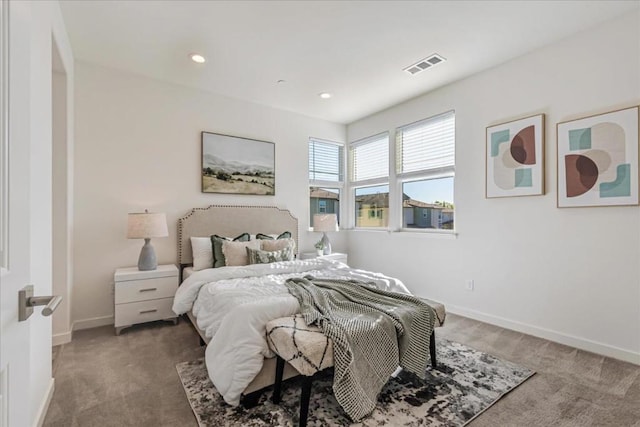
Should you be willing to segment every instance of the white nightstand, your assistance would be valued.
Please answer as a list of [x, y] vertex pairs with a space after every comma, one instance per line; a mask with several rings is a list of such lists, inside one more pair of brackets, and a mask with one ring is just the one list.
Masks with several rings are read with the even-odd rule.
[[115, 286], [115, 331], [118, 336], [122, 330], [135, 324], [159, 320], [170, 320], [177, 324], [178, 320], [177, 316], [172, 310], [173, 301], [178, 285], [178, 270], [174, 264], [169, 265], [159, 265], [156, 270], [141, 271], [136, 267], [117, 269], [114, 276]]
[[305, 252], [299, 254], [299, 259], [303, 260], [319, 258], [324, 259], [329, 259], [337, 261], [348, 265], [348, 254], [334, 252], [329, 255], [319, 255], [315, 252]]

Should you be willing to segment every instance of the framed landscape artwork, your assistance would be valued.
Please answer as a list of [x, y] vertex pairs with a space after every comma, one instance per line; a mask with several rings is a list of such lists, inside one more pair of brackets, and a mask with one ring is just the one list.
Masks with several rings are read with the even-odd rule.
[[583, 118], [557, 124], [558, 166], [558, 207], [610, 206], [631, 205], [638, 205], [638, 155], [639, 109], [638, 106]]
[[544, 113], [533, 116], [487, 127], [486, 132], [486, 198], [540, 195], [544, 194]]
[[218, 193], [264, 195], [275, 195], [275, 143], [207, 132], [202, 132], [202, 163], [201, 167], [202, 179], [202, 192], [209, 193]]

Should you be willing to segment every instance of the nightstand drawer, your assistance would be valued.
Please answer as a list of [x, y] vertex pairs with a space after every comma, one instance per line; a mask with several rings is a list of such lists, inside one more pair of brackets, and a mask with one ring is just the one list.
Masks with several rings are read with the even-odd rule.
[[173, 298], [165, 298], [161, 299], [115, 305], [115, 327], [135, 324], [164, 319], [175, 318], [176, 314], [172, 310]]
[[161, 277], [159, 278], [127, 281], [115, 283], [115, 303], [118, 304], [157, 299], [173, 297], [177, 289], [177, 277]]

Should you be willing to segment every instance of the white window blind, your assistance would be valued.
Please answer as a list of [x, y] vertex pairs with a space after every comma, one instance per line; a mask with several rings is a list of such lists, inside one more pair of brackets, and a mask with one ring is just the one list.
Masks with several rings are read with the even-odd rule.
[[309, 141], [309, 180], [314, 181], [319, 181], [342, 182], [344, 178], [343, 167], [343, 146], [340, 144], [311, 138]]
[[453, 166], [455, 165], [455, 113], [451, 111], [425, 120], [398, 128], [396, 135], [396, 153], [397, 173], [402, 174]]
[[388, 134], [379, 135], [354, 143], [351, 147], [351, 161], [352, 181], [356, 182], [361, 181], [387, 177], [389, 174], [389, 139]]

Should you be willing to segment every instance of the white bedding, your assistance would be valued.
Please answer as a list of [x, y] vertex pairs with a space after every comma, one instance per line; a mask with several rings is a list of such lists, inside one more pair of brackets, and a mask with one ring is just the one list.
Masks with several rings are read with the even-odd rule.
[[179, 287], [174, 300], [173, 311], [177, 314], [183, 314], [192, 309], [198, 325], [211, 340], [206, 349], [205, 358], [209, 375], [213, 383], [226, 402], [238, 406], [241, 394], [262, 368], [264, 358], [274, 356], [269, 349], [265, 337], [265, 325], [270, 320], [295, 314], [300, 310], [297, 300], [288, 293], [284, 283], [288, 278], [309, 275], [324, 277], [373, 281], [378, 288], [396, 292], [410, 293], [401, 281], [376, 273], [352, 269], [341, 263], [329, 260], [313, 259], [234, 267], [224, 267], [193, 272]]

